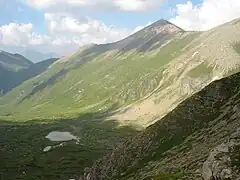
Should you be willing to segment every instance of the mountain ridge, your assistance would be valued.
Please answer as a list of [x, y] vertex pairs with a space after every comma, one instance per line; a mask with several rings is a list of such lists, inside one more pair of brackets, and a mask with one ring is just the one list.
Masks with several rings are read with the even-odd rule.
[[[0, 89], [1, 95], [3, 95], [10, 91], [14, 88], [21, 84], [25, 81], [32, 78], [37, 76], [44, 72], [48, 67], [56, 61], [58, 60], [57, 58], [54, 58], [50, 59], [44, 60], [38, 63], [33, 63], [31, 64], [27, 67], [21, 69], [15, 72], [14, 70], [12, 73], [12, 71], [2, 68], [0, 75], [0, 83], [1, 81]], [[0, 60], [1, 62], [1, 58]], [[0, 67], [1, 69], [1, 65]]]
[[14, 53], [14, 54], [3, 51], [0, 51], [0, 65], [4, 68], [5, 68], [10, 71], [18, 71], [19, 69], [26, 68], [33, 64], [32, 62], [23, 56], [17, 53]]

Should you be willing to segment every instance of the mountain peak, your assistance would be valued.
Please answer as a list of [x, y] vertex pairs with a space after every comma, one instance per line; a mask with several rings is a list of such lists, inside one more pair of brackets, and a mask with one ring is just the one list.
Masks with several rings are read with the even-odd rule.
[[158, 34], [159, 33], [170, 33], [170, 34], [174, 33], [183, 32], [184, 30], [168, 21], [163, 19], [159, 19], [161, 20], [157, 21], [144, 29], [148, 31], [149, 31], [149, 30], [154, 32]]
[[167, 42], [172, 39], [177, 35], [184, 32], [185, 31], [173, 24], [168, 21], [161, 19], [139, 31], [124, 39], [116, 43], [115, 44], [116, 49], [120, 49], [122, 51], [128, 51], [134, 49], [138, 50], [136, 51], [144, 52], [155, 49], [160, 47]]

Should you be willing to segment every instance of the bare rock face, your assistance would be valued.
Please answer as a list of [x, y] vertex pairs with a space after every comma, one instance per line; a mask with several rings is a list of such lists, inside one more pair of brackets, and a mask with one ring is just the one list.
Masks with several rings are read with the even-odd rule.
[[240, 174], [238, 164], [240, 152], [240, 129], [238, 129], [231, 137], [228, 142], [223, 143], [215, 148], [213, 149], [208, 158], [204, 163], [202, 169], [202, 175], [204, 180], [235, 180], [240, 179]]

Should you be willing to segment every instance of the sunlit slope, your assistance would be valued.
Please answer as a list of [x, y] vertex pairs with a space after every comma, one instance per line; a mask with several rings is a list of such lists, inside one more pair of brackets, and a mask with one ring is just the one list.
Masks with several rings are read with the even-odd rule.
[[[167, 22], [162, 20], [131, 36], [123, 40], [113, 44], [87, 46], [74, 54], [59, 60], [47, 69], [44, 73], [37, 77], [29, 80], [16, 88], [5, 96], [1, 98], [1, 115], [5, 115], [10, 113], [14, 115], [20, 114], [47, 115], [61, 116], [67, 113], [74, 113], [83, 111], [90, 108], [104, 109], [113, 104], [118, 104], [119, 107], [136, 101], [148, 94], [158, 86], [159, 82], [162, 77], [162, 73], [166, 65], [175, 58], [182, 54], [184, 47], [200, 34], [185, 32], [177, 27]], [[143, 41], [151, 43], [147, 47], [152, 49], [143, 48]]]
[[[146, 123], [146, 125], [154, 121], [158, 117], [162, 117], [173, 109], [182, 101], [196, 92], [200, 90], [214, 80], [223, 78], [239, 71], [240, 63], [240, 20], [235, 20], [226, 24], [225, 24], [206, 32], [203, 32], [183, 49], [183, 53], [165, 66], [165, 68], [162, 73], [162, 79], [160, 79], [158, 88], [145, 99], [129, 107], [122, 109], [115, 117], [119, 119], [138, 119], [140, 124]], [[171, 53], [175, 53], [174, 49]]]

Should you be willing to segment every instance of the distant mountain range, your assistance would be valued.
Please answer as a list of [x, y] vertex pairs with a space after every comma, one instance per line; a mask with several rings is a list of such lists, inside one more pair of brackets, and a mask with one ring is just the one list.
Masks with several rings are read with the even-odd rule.
[[20, 53], [24, 56], [32, 61], [36, 63], [47, 59], [55, 58], [59, 58], [60, 56], [58, 54], [54, 53], [44, 53], [35, 51], [33, 50], [27, 49], [25, 50], [24, 50]]
[[0, 54], [0, 91], [1, 95], [2, 95], [6, 93], [15, 87], [19, 85], [25, 81], [38, 75], [39, 75], [47, 69], [51, 64], [57, 60], [56, 58], [48, 59], [35, 64], [23, 56], [19, 54], [14, 54], [3, 51], [1, 51]]
[[0, 51], [0, 66], [5, 69], [11, 71], [17, 71], [21, 69], [27, 68], [34, 63], [32, 63], [32, 62], [23, 56], [19, 54], [14, 54], [3, 51]]

